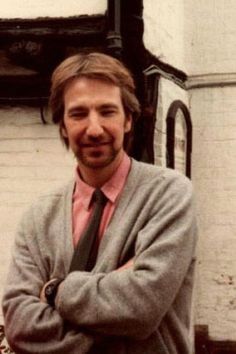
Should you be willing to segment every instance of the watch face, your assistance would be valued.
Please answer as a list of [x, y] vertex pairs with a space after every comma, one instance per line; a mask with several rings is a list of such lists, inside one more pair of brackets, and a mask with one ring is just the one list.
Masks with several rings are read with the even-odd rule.
[[45, 289], [45, 295], [46, 297], [51, 295], [52, 294], [55, 287], [55, 285], [53, 282], [52, 284], [48, 284]]
[[54, 306], [54, 302], [57, 292], [58, 287], [62, 280], [60, 279], [55, 279], [52, 281], [46, 286], [44, 291], [45, 297], [49, 305]]

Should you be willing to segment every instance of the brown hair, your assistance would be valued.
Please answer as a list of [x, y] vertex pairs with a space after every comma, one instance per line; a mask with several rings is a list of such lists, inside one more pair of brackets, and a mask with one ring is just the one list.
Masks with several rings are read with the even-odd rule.
[[135, 94], [135, 86], [134, 81], [129, 71], [121, 62], [114, 58], [101, 53], [90, 53], [88, 54], [78, 54], [65, 59], [54, 71], [52, 75], [51, 93], [49, 103], [52, 114], [52, 119], [55, 124], [59, 124], [60, 134], [62, 139], [67, 147], [69, 146], [68, 140], [62, 136], [64, 109], [64, 91], [69, 82], [76, 78], [83, 77], [105, 81], [109, 82], [119, 87], [121, 92], [121, 98], [126, 116], [131, 114], [134, 121], [139, 116], [140, 112], [140, 106]]

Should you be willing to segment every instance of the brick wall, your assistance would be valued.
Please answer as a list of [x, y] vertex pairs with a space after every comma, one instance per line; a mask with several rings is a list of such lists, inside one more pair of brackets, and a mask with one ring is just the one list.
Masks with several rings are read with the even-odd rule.
[[39, 110], [31, 108], [21, 107], [16, 108], [6, 107], [0, 109], [0, 213], [1, 235], [0, 290], [0, 299], [2, 295], [2, 290], [9, 264], [11, 248], [13, 243], [15, 230], [24, 209], [39, 195], [52, 188], [58, 186], [73, 176], [75, 163], [74, 159], [70, 153], [66, 151], [58, 137], [58, 128], [53, 125], [43, 125], [40, 119]]
[[209, 337], [220, 340], [236, 340], [236, 259], [235, 255], [236, 247], [236, 221], [235, 217], [236, 203], [236, 104], [235, 98], [236, 86], [196, 89], [190, 91], [190, 107], [193, 118], [193, 162], [193, 178], [196, 191], [198, 210], [199, 232], [198, 257], [198, 276], [196, 300], [196, 323], [209, 325]]
[[189, 75], [216, 73], [226, 73], [235, 72], [236, 66], [236, 48], [235, 44], [236, 32], [236, 4], [234, 0], [186, 0], [184, 10], [185, 14], [184, 18], [185, 24], [184, 38], [185, 48], [186, 67]]

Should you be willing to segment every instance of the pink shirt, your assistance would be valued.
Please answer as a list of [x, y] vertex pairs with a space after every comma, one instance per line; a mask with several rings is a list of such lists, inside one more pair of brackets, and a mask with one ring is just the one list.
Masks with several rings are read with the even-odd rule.
[[[73, 211], [72, 215], [73, 227], [73, 240], [74, 246], [76, 246], [87, 224], [92, 213], [93, 207], [90, 206], [92, 195], [95, 189], [91, 186], [82, 181], [77, 170], [76, 175], [76, 185], [75, 190], [73, 196]], [[118, 202], [119, 196], [123, 188], [130, 169], [131, 161], [127, 154], [125, 154], [119, 166], [111, 178], [103, 185], [101, 189], [107, 198], [108, 200], [105, 207], [100, 225], [99, 232], [99, 238], [100, 240], [105, 230], [108, 225], [116, 206]]]

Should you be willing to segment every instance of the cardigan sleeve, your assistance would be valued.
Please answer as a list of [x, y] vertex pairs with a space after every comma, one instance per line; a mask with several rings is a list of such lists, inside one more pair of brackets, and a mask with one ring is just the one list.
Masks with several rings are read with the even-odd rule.
[[[156, 202], [151, 209], [148, 217], [143, 226], [136, 235], [134, 263], [132, 267], [119, 271], [115, 271], [105, 274], [101, 273], [73, 272], [67, 276], [60, 286], [57, 297], [57, 308], [60, 315], [71, 323], [76, 324], [100, 334], [128, 336], [140, 339], [147, 337], [157, 329], [163, 318], [170, 310], [177, 297], [182, 296], [187, 299], [191, 297], [195, 256], [196, 234], [196, 226], [191, 183], [184, 176], [179, 176], [163, 188], [163, 193], [156, 196]], [[184, 304], [188, 309], [183, 311], [189, 311], [189, 304]]]
[[40, 353], [45, 354], [59, 354], [64, 353], [71, 354], [75, 353], [83, 354], [87, 352], [93, 341], [92, 337], [81, 332], [79, 329], [65, 321], [58, 312], [45, 303], [40, 302], [39, 298], [41, 289], [47, 280], [43, 265], [38, 265], [27, 242], [25, 235], [32, 238], [29, 234], [30, 230], [25, 226], [30, 224], [29, 220], [31, 217], [28, 213], [25, 218], [28, 222], [22, 222], [20, 226], [17, 234], [13, 256], [3, 298], [2, 304], [5, 323], [5, 331], [6, 337], [11, 348], [18, 354], [36, 354]]

